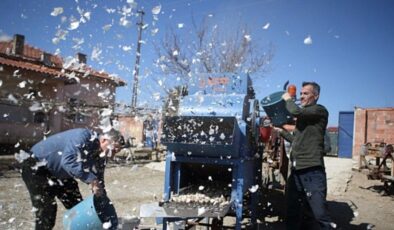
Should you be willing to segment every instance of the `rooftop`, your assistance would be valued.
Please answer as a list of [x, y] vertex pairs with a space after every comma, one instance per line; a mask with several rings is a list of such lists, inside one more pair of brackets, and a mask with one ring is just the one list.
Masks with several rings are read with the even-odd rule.
[[[7, 41], [0, 41], [0, 64], [17, 68], [46, 74], [57, 77], [65, 77], [67, 73], [75, 72], [77, 75], [94, 77], [103, 80], [107, 80], [112, 82], [117, 86], [122, 86], [127, 85], [125, 81], [117, 77], [112, 76], [106, 72], [94, 70], [90, 66], [86, 65], [86, 55], [78, 53], [78, 60], [74, 60], [70, 63], [65, 63], [62, 57], [58, 55], [48, 53], [38, 48], [36, 48], [28, 44], [24, 44], [24, 36], [20, 35], [15, 35], [13, 40]], [[19, 53], [14, 46], [18, 46], [17, 39], [19, 39], [22, 38], [20, 45], [24, 49], [20, 48]]]

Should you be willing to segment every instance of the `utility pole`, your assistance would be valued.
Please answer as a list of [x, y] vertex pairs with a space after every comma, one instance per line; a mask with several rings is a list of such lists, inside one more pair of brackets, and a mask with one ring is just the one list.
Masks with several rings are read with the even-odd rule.
[[141, 44], [142, 32], [144, 23], [143, 22], [143, 18], [144, 14], [145, 14], [143, 10], [140, 10], [136, 12], [140, 14], [140, 20], [137, 24], [138, 28], [138, 37], [137, 46], [136, 59], [134, 71], [134, 79], [132, 95], [131, 107], [133, 112], [137, 111], [136, 110], [137, 103], [138, 83], [140, 62], [141, 48]]

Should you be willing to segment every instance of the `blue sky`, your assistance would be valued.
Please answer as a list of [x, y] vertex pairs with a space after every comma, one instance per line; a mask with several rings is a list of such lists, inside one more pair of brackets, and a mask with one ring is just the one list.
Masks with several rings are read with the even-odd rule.
[[[159, 42], [169, 26], [188, 34], [191, 29], [191, 15], [198, 19], [210, 14], [212, 23], [224, 28], [237, 29], [240, 21], [248, 25], [252, 40], [263, 46], [273, 43], [275, 50], [275, 55], [270, 65], [270, 72], [262, 76], [253, 76], [255, 89], [259, 100], [272, 93], [282, 89], [283, 83], [288, 80], [300, 88], [302, 81], [316, 81], [321, 85], [322, 90], [319, 102], [327, 107], [330, 113], [329, 125], [337, 126], [339, 111], [351, 111], [356, 107], [393, 107], [394, 62], [394, 1], [386, 0], [306, 0], [302, 1], [288, 0], [197, 0], [139, 1], [135, 0], [107, 1], [35, 0], [2, 0], [0, 4], [0, 39], [10, 38], [17, 33], [25, 35], [26, 43], [53, 53], [57, 51], [64, 57], [72, 56], [79, 51], [88, 54], [88, 63], [97, 69], [116, 74], [128, 82], [128, 86], [117, 91], [117, 101], [130, 104], [132, 88], [132, 72], [134, 68], [137, 34], [136, 15], [127, 16], [122, 22], [123, 13], [130, 9], [132, 14], [138, 9], [145, 8], [145, 23], [149, 24], [143, 35], [144, 42], [141, 54], [141, 93], [138, 98], [138, 104], [161, 105], [152, 95], [159, 93], [163, 94], [166, 81], [163, 76], [158, 75], [153, 64], [157, 57], [153, 49], [153, 42]], [[56, 33], [61, 30], [67, 32], [65, 39], [54, 43], [53, 39], [57, 37]], [[74, 19], [80, 21], [82, 16], [86, 23], [80, 22], [78, 28], [72, 29], [70, 22]], [[156, 21], [153, 17], [152, 8], [162, 6]], [[51, 15], [56, 7], [62, 7], [63, 13], [56, 16]], [[303, 43], [307, 37], [311, 38], [311, 44]], [[268, 29], [262, 28], [269, 23]], [[185, 25], [179, 29], [178, 24]]]

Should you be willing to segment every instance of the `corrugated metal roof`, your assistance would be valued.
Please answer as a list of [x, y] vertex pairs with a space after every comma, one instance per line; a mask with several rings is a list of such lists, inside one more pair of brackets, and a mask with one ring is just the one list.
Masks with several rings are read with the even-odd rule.
[[49, 66], [44, 64], [41, 60], [41, 55], [45, 52], [27, 44], [24, 45], [23, 55], [13, 55], [11, 51], [12, 51], [13, 45], [12, 41], [4, 41], [0, 43], [0, 64], [10, 66], [15, 68], [27, 70], [51, 75], [57, 77], [65, 76], [65, 72], [74, 72], [82, 74], [88, 73], [89, 76], [111, 81], [118, 86], [123, 86], [127, 83], [119, 78], [113, 77], [105, 72], [101, 72], [97, 71], [86, 65], [81, 65], [76, 69], [72, 69], [72, 67], [68, 69], [63, 69], [63, 59], [57, 55], [49, 54], [50, 56], [51, 65]]

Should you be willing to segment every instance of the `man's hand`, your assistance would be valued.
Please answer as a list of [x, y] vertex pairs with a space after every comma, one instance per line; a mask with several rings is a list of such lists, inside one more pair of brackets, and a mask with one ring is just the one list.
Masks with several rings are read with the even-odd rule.
[[276, 131], [279, 132], [283, 131], [283, 128], [274, 126], [271, 127]]
[[295, 125], [285, 124], [281, 127], [284, 127], [282, 128], [288, 132], [290, 132], [294, 131], [296, 126]]
[[291, 95], [287, 92], [286, 92], [282, 95], [282, 99], [286, 101], [292, 99]]
[[94, 180], [93, 182], [92, 180], [91, 187], [93, 194], [97, 196], [98, 197], [100, 197], [104, 195], [104, 190], [103, 186], [98, 180]]

